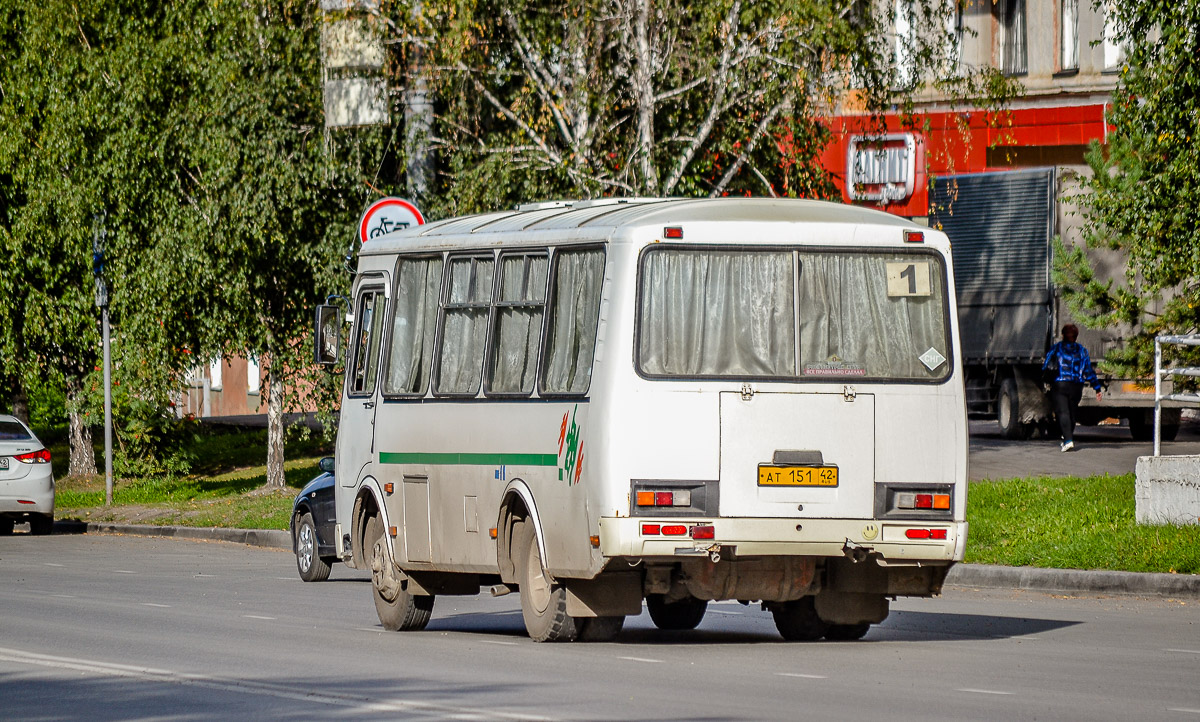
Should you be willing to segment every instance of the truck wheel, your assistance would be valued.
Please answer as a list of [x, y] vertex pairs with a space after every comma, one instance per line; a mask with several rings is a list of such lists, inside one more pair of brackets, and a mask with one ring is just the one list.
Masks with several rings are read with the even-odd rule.
[[522, 612], [525, 625], [530, 637], [536, 642], [573, 642], [578, 636], [577, 621], [566, 613], [566, 590], [562, 585], [554, 584], [550, 579], [545, 568], [532, 523], [527, 521], [516, 523], [513, 534], [513, 548], [520, 555], [517, 564]]
[[1014, 379], [1006, 377], [1001, 384], [997, 401], [997, 418], [1002, 438], [1008, 439], [1021, 440], [1029, 438], [1031, 430], [1029, 425], [1020, 423], [1020, 404], [1018, 388]]
[[325, 581], [329, 576], [332, 567], [322, 558], [318, 556], [317, 536], [311, 514], [306, 512], [300, 518], [296, 527], [296, 535], [294, 543], [298, 571], [301, 578], [306, 582]]
[[646, 597], [646, 604], [649, 615], [656, 626], [662, 630], [691, 630], [696, 628], [701, 622], [705, 614], [708, 601], [689, 597], [674, 602], [666, 603], [662, 594], [651, 594]]
[[372, 576], [373, 597], [378, 616], [383, 627], [391, 631], [418, 631], [425, 628], [430, 619], [435, 597], [412, 595], [396, 580], [386, 573], [386, 566], [391, 564], [383, 544], [387, 543], [382, 522], [378, 514], [374, 514], [368, 518], [364, 537], [369, 545], [364, 551]]
[[[1136, 412], [1128, 417], [1129, 425], [1132, 438], [1137, 441], [1152, 441], [1154, 437], [1154, 418], [1153, 409], [1140, 412]], [[1175, 441], [1180, 427], [1180, 413], [1176, 410], [1168, 409], [1162, 411], [1161, 428], [1160, 432], [1162, 441]]]
[[816, 611], [813, 596], [805, 596], [800, 599], [775, 605], [771, 609], [776, 626], [783, 638], [788, 641], [815, 641], [826, 635], [829, 629], [829, 625], [821, 620]]

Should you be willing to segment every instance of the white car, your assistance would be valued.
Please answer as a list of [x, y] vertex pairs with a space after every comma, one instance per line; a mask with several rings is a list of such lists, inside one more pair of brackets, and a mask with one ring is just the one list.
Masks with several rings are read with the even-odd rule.
[[32, 533], [36, 535], [48, 534], [52, 532], [55, 497], [55, 487], [50, 452], [24, 423], [12, 416], [0, 414], [0, 535], [11, 535], [16, 523], [28, 521]]

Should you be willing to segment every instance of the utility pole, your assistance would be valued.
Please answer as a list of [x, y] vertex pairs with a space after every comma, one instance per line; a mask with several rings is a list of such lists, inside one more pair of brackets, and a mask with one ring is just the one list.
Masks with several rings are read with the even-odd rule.
[[108, 291], [105, 278], [105, 248], [107, 232], [104, 225], [107, 214], [102, 212], [93, 216], [93, 271], [95, 279], [95, 300], [102, 313], [103, 378], [104, 392], [105, 483], [105, 504], [110, 507], [113, 502], [112, 424], [110, 333], [108, 307]]

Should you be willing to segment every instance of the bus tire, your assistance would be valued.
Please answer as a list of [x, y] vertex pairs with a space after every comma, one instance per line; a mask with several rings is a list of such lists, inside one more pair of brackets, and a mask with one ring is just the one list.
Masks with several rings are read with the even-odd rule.
[[826, 640], [835, 641], [853, 641], [861, 639], [867, 632], [871, 625], [865, 622], [856, 624], [829, 624], [824, 636]]
[[513, 548], [518, 555], [517, 568], [522, 614], [528, 634], [536, 642], [570, 642], [578, 638], [578, 631], [575, 619], [566, 613], [567, 600], [565, 587], [552, 583], [546, 571], [532, 523], [524, 520], [514, 524]]
[[[1135, 441], [1152, 441], [1154, 437], [1154, 414], [1152, 409], [1132, 413], [1128, 418], [1131, 435]], [[1175, 441], [1179, 430], [1181, 414], [1176, 410], [1163, 410], [1162, 414], [1160, 432], [1162, 441]]]
[[32, 535], [51, 535], [53, 530], [54, 520], [53, 515], [34, 514], [30, 514], [29, 521], [30, 531]]
[[786, 641], [815, 641], [826, 635], [830, 626], [821, 620], [815, 609], [815, 596], [806, 596], [796, 600], [772, 605], [771, 610], [777, 629]]
[[646, 605], [651, 619], [659, 630], [675, 631], [695, 629], [701, 622], [705, 614], [708, 602], [694, 597], [689, 597], [673, 602], [665, 602], [662, 594], [652, 594], [646, 596]]
[[582, 642], [609, 642], [614, 640], [623, 628], [625, 617], [621, 616], [609, 616], [589, 618], [574, 618], [578, 634], [577, 639]]
[[390, 631], [418, 631], [425, 628], [430, 619], [434, 602], [433, 595], [412, 595], [400, 584], [395, 586], [395, 592], [385, 591], [390, 586], [384, 583], [385, 567], [391, 563], [383, 546], [385, 540], [383, 524], [378, 514], [372, 514], [367, 520], [365, 538], [370, 545], [364, 552], [372, 573], [372, 590], [378, 617], [383, 627]]
[[317, 535], [311, 514], [306, 512], [300, 516], [296, 526], [296, 535], [294, 541], [294, 547], [299, 575], [304, 582], [316, 582], [328, 579], [331, 569], [330, 565], [318, 553]]

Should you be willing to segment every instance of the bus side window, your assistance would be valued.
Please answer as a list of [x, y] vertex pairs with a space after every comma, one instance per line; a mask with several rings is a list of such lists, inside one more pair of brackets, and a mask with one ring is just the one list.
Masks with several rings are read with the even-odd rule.
[[441, 322], [441, 339], [436, 370], [435, 391], [442, 394], [474, 395], [479, 391], [485, 348], [488, 316], [492, 297], [494, 262], [492, 257], [450, 257], [448, 287], [444, 295]]
[[530, 395], [533, 390], [537, 365], [545, 303], [547, 275], [549, 263], [546, 253], [532, 254], [506, 254], [501, 256], [499, 297], [495, 309], [492, 352], [489, 363], [488, 393]]
[[381, 289], [372, 289], [363, 292], [360, 296], [358, 311], [356, 315], [356, 331], [354, 351], [353, 371], [349, 380], [349, 395], [369, 395], [374, 392], [377, 370], [377, 358], [382, 335], [386, 298]]
[[442, 277], [443, 261], [441, 257], [403, 258], [399, 260], [396, 273], [397, 288], [393, 305], [393, 319], [384, 390], [385, 395], [424, 395], [427, 389], [433, 355], [435, 332]]
[[544, 354], [540, 392], [547, 395], [585, 395], [590, 387], [592, 366], [595, 350], [604, 267], [604, 251], [601, 247], [579, 250], [566, 250], [555, 253], [547, 339]]

